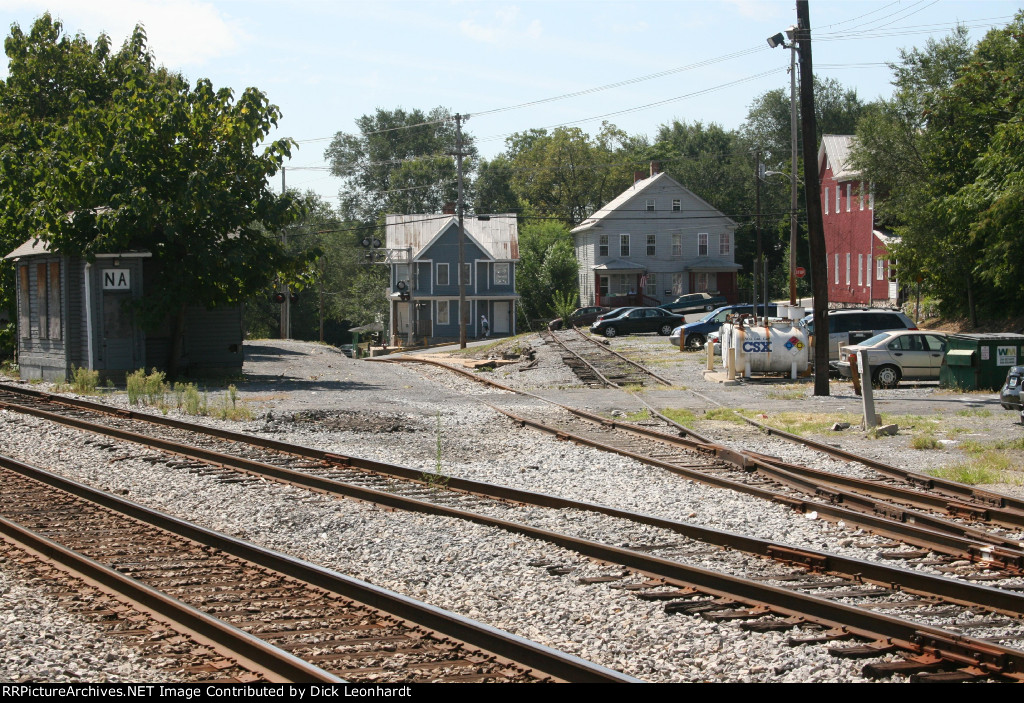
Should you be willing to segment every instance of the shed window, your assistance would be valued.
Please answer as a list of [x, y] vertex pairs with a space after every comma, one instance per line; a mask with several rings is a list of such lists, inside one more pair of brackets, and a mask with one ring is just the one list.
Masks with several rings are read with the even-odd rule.
[[62, 337], [62, 331], [61, 327], [62, 321], [60, 262], [51, 262], [49, 265], [49, 278], [47, 286], [48, 303], [47, 308], [49, 312], [49, 339], [60, 340]]
[[40, 339], [46, 339], [49, 331], [47, 305], [48, 301], [47, 288], [47, 266], [44, 262], [43, 264], [37, 264], [36, 286], [37, 290], [37, 306], [39, 318], [38, 331], [38, 335]]
[[29, 279], [29, 270], [27, 265], [19, 266], [19, 318], [18, 325], [21, 338], [26, 339], [31, 337], [30, 320]]

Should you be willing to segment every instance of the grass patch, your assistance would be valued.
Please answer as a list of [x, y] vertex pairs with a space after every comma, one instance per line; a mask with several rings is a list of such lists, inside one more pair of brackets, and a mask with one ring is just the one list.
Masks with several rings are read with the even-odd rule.
[[532, 333], [524, 333], [511, 337], [500, 338], [486, 345], [474, 346], [447, 352], [451, 356], [474, 356], [487, 353], [501, 347], [504, 352], [518, 354], [529, 347], [525, 342], [525, 338]]
[[662, 414], [679, 424], [688, 427], [696, 423], [697, 417], [693, 411], [686, 409], [677, 409], [668, 408], [661, 410]]
[[992, 416], [992, 410], [985, 408], [978, 409], [966, 409], [958, 411], [955, 414], [960, 417], [979, 417], [986, 418]]
[[823, 434], [831, 431], [831, 427], [838, 422], [848, 423], [852, 426], [858, 425], [861, 421], [861, 415], [850, 413], [836, 413], [826, 414], [790, 411], [772, 415], [766, 418], [757, 418], [760, 423], [797, 435], [812, 434]]
[[645, 408], [638, 411], [627, 413], [623, 419], [630, 422], [640, 422], [649, 420], [651, 417], [649, 410]]
[[714, 420], [746, 424], [739, 411], [731, 408], [715, 408], [710, 410], [706, 410], [702, 419], [707, 420]]
[[940, 443], [933, 435], [927, 434], [921, 434], [913, 437], [910, 443], [911, 448], [919, 450], [931, 450], [940, 448]]
[[74, 392], [87, 395], [96, 394], [96, 390], [99, 382], [99, 372], [95, 370], [91, 371], [85, 368], [79, 367], [73, 367], [71, 387]]
[[806, 397], [808, 388], [806, 385], [794, 384], [772, 387], [767, 394], [767, 398], [786, 400], [796, 400]]

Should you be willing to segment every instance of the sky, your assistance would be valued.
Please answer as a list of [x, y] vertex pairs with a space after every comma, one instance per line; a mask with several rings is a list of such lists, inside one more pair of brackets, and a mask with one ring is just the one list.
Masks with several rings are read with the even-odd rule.
[[[506, 136], [526, 129], [572, 125], [594, 135], [605, 119], [631, 134], [655, 135], [660, 125], [677, 121], [717, 123], [728, 129], [740, 127], [753, 100], [765, 91], [788, 87], [789, 49], [768, 47], [767, 38], [797, 22], [794, 0], [518, 0], [305, 0], [105, 0], [101, 2], [0, 0], [5, 29], [16, 23], [26, 30], [46, 10], [63, 22], [66, 31], [93, 40], [104, 32], [119, 46], [138, 23], [143, 25], [156, 61], [192, 79], [209, 78], [215, 87], [231, 87], [238, 96], [249, 85], [261, 89], [283, 114], [273, 138], [290, 137], [299, 143], [286, 169], [287, 187], [316, 191], [335, 205], [340, 181], [330, 175], [323, 154], [335, 132], [356, 132], [355, 119], [380, 109], [428, 110], [440, 105], [470, 117], [464, 129], [475, 137], [482, 157], [491, 158], [503, 150]], [[810, 0], [814, 73], [854, 88], [864, 101], [891, 95], [891, 72], [885, 63], [899, 61], [899, 52], [946, 35], [958, 22], [968, 26], [975, 41], [989, 29], [1008, 24], [1021, 3], [1009, 0]], [[0, 61], [0, 78], [8, 75], [5, 56]]]

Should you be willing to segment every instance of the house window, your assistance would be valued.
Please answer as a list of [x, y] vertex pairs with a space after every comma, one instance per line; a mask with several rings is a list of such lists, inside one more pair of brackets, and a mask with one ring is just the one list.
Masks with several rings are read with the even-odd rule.
[[610, 295], [610, 277], [606, 275], [600, 275], [599, 278], [599, 289], [600, 297], [603, 299]]
[[505, 286], [509, 285], [510, 279], [509, 275], [510, 269], [510, 263], [494, 263], [494, 286]]
[[30, 320], [29, 279], [29, 269], [27, 265], [19, 266], [19, 320], [18, 325], [21, 338], [26, 339], [31, 338]]
[[657, 283], [656, 274], [652, 273], [648, 273], [645, 277], [645, 292], [648, 296], [655, 297], [657, 293]]
[[837, 183], [835, 190], [835, 212], [838, 214], [841, 208], [841, 188]]
[[623, 295], [627, 294], [627, 290], [628, 280], [631, 277], [627, 274], [615, 274], [617, 294], [619, 295]]
[[839, 255], [837, 252], [834, 256], [834, 284], [838, 285], [840, 283], [839, 266]]
[[829, 189], [827, 186], [824, 190], [824, 207], [825, 213], [823, 214], [829, 215]]
[[852, 184], [847, 182], [846, 191], [846, 212], [851, 212], [851, 200]]
[[682, 256], [682, 234], [672, 234], [672, 256]]
[[708, 256], [708, 233], [698, 233], [698, 256]]
[[620, 256], [625, 257], [630, 257], [630, 234], [620, 234]]
[[464, 282], [466, 286], [472, 285], [472, 264], [468, 263], [463, 263], [462, 272], [462, 276], [460, 279], [460, 284]]
[[883, 259], [876, 259], [876, 280], [880, 281], [885, 280], [884, 274], [885, 262]]
[[648, 257], [656, 256], [656, 235], [651, 234], [646, 237], [647, 242], [646, 247], [646, 253]]
[[437, 301], [437, 325], [449, 325], [449, 301]]
[[866, 190], [866, 186], [865, 182], [860, 182], [860, 209], [862, 212], [865, 208]]
[[656, 207], [656, 199], [646, 199], [646, 211], [655, 211]]
[[845, 257], [846, 268], [846, 272], [845, 281], [847, 286], [850, 285], [851, 258], [851, 254], [847, 253]]
[[672, 211], [677, 212], [681, 211], [681, 199], [672, 199]]
[[437, 263], [437, 286], [445, 286], [449, 285], [449, 263]]
[[700, 272], [695, 274], [695, 288], [694, 292], [709, 292], [717, 289], [717, 274], [713, 272], [709, 273], [705, 272]]
[[726, 257], [730, 256], [731, 248], [731, 236], [728, 232], [720, 234], [720, 256]]
[[672, 295], [678, 296], [683, 293], [683, 273], [673, 273], [672, 282]]
[[599, 248], [598, 252], [599, 256], [606, 257], [609, 255], [609, 235], [599, 235]]
[[863, 254], [858, 253], [858, 269], [857, 273], [858, 285], [859, 286], [863, 285], [863, 273], [862, 269], [863, 265]]
[[869, 183], [869, 209], [872, 210], [874, 209], [874, 200], [873, 183]]

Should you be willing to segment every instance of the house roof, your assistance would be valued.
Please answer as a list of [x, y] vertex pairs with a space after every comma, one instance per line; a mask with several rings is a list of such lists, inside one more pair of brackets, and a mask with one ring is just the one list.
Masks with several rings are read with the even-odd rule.
[[4, 257], [3, 259], [12, 260], [27, 256], [47, 254], [51, 253], [47, 242], [41, 239], [29, 239]]
[[720, 212], [701, 198], [663, 172], [638, 181], [600, 208], [572, 230], [573, 235], [600, 226], [603, 220], [626, 204], [630, 200], [639, 195], [655, 184], [667, 181], [686, 193], [691, 197], [702, 203], [710, 210], [716, 212], [732, 226], [736, 226], [735, 222]]
[[598, 265], [592, 266], [592, 270], [623, 271], [635, 271], [646, 270], [646, 266], [632, 261], [620, 259], [615, 259]]
[[[388, 214], [386, 218], [386, 244], [389, 249], [412, 248], [412, 258], [416, 258], [427, 248], [450, 226], [457, 225], [457, 218], [453, 215], [426, 214], [410, 215]], [[468, 238], [496, 260], [519, 260], [517, 218], [516, 214], [499, 214], [489, 216], [464, 217], [463, 226]]]
[[742, 265], [729, 260], [702, 257], [689, 261], [684, 267], [685, 271], [721, 271], [728, 270], [737, 271], [743, 268]]
[[860, 178], [860, 173], [850, 166], [851, 151], [856, 137], [852, 135], [823, 135], [818, 154], [818, 164], [822, 165], [822, 157], [827, 156], [828, 163], [832, 169], [834, 179], [838, 181], [853, 180]]
[[889, 230], [881, 229], [874, 229], [873, 234], [879, 241], [886, 245], [893, 243], [899, 243], [902, 239]]

